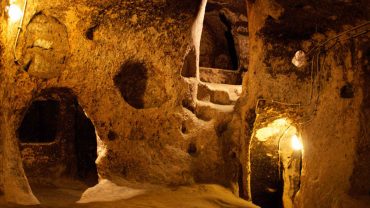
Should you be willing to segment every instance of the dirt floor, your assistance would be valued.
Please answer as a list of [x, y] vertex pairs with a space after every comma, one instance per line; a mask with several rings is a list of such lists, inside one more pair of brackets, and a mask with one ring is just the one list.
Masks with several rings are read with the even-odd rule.
[[[97, 202], [81, 204], [76, 203], [81, 197], [84, 192], [88, 187], [82, 184], [75, 182], [64, 182], [63, 184], [43, 185], [31, 186], [35, 195], [39, 200], [42, 205], [28, 206], [23, 206], [12, 204], [6, 204], [2, 201], [0, 205], [1, 208], [29, 207], [36, 208], [70, 208], [74, 207], [89, 208], [149, 208], [147, 207], [154, 208], [206, 208], [251, 208], [258, 207], [249, 202], [243, 200], [234, 196], [230, 191], [218, 185], [199, 185], [175, 187], [167, 187], [145, 188], [145, 193], [140, 194], [129, 199], [109, 202]], [[111, 192], [111, 190], [106, 190], [104, 194], [117, 194]]]

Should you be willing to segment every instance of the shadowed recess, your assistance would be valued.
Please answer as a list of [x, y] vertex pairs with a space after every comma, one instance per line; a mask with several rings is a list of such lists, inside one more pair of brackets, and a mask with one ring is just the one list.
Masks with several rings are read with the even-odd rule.
[[23, 120], [19, 129], [19, 139], [23, 142], [35, 143], [40, 142], [50, 142], [55, 139], [58, 126], [59, 109], [60, 105], [58, 101], [52, 100], [47, 100], [45, 101], [36, 101], [32, 103], [25, 116]]
[[115, 84], [119, 89], [122, 96], [127, 103], [133, 107], [139, 109], [144, 109], [144, 95], [147, 87], [148, 71], [144, 64], [139, 62], [132, 62], [130, 61], [125, 63], [121, 67], [120, 72], [115, 76], [114, 81]]

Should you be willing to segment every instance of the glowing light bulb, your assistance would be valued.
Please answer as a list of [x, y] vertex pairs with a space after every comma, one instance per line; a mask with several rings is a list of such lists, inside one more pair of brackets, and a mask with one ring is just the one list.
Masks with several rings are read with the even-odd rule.
[[14, 4], [12, 4], [7, 8], [8, 10], [8, 15], [11, 22], [15, 22], [21, 19], [23, 15], [23, 13], [19, 6]]
[[301, 141], [298, 137], [297, 135], [293, 135], [291, 139], [291, 145], [293, 149], [294, 150], [298, 150], [296, 151], [301, 150], [303, 149], [303, 145]]

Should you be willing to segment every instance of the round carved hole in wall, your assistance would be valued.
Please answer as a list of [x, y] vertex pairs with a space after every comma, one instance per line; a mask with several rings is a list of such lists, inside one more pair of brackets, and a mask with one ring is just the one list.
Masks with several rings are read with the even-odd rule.
[[188, 150], [187, 151], [189, 155], [194, 156], [197, 154], [197, 147], [195, 143], [191, 142], [188, 147]]
[[351, 83], [346, 83], [340, 90], [340, 96], [343, 98], [353, 98], [354, 96], [354, 90], [353, 85], [349, 84]]
[[119, 89], [122, 96], [127, 103], [133, 107], [137, 109], [143, 109], [148, 108], [159, 107], [168, 100], [164, 83], [165, 83], [165, 80], [151, 69], [149, 69], [143, 62], [129, 61], [122, 65], [120, 69], [118, 74], [114, 78], [115, 86]]
[[107, 136], [110, 141], [111, 141], [115, 140], [118, 136], [117, 133], [111, 130], [109, 131]]

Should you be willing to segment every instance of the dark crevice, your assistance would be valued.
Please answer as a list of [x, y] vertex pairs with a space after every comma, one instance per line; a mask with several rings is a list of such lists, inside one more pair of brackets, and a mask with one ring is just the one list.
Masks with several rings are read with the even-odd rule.
[[227, 41], [228, 50], [231, 60], [232, 69], [235, 70], [239, 69], [238, 68], [238, 59], [236, 50], [235, 45], [234, 39], [233, 37], [231, 24], [229, 20], [227, 19], [225, 15], [221, 13], [220, 15], [220, 19], [223, 24], [227, 27], [227, 30], [225, 32], [225, 37]]
[[111, 130], [110, 130], [107, 136], [110, 141], [114, 141], [118, 136], [117, 133]]
[[76, 101], [75, 106], [76, 110], [75, 117], [75, 151], [77, 162], [77, 175], [79, 179], [84, 181], [87, 185], [93, 185], [97, 184], [98, 180], [98, 176], [97, 169], [95, 162], [97, 155], [97, 143], [96, 139], [95, 128], [90, 119], [87, 118], [82, 108], [81, 108]]
[[241, 198], [246, 199], [247, 197], [247, 196], [244, 190], [243, 189], [245, 188], [243, 188], [245, 184], [244, 176], [243, 172], [243, 168], [242, 164], [239, 163], [239, 167], [238, 180], [239, 196]]
[[23, 66], [24, 71], [28, 72], [29, 69], [32, 63], [32, 59], [30, 60], [26, 63], [27, 64]]
[[196, 56], [195, 49], [192, 49], [186, 54], [183, 65], [181, 72], [181, 75], [184, 77], [196, 77], [196, 68], [197, 70], [196, 63]]
[[184, 134], [188, 133], [188, 129], [185, 122], [183, 122], [181, 126], [181, 132]]
[[99, 25], [95, 25], [87, 29], [85, 33], [85, 37], [90, 40], [94, 40], [94, 33], [98, 26]]

